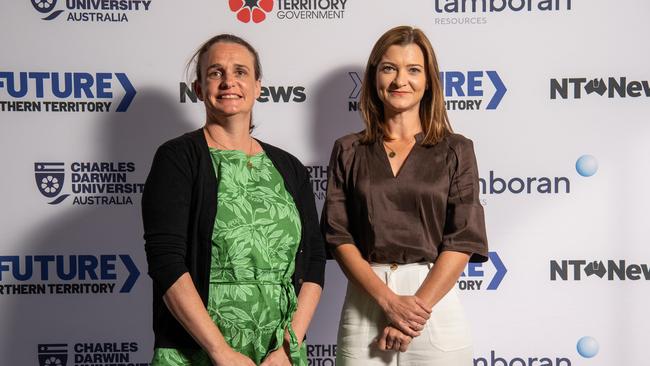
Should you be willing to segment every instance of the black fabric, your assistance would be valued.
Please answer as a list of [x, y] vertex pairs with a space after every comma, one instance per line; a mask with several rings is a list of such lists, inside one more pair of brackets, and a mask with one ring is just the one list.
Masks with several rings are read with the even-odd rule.
[[[153, 281], [153, 327], [155, 338], [155, 347], [199, 349], [198, 345], [176, 320], [163, 302], [162, 296], [173, 283], [184, 273], [189, 273], [204, 304], [207, 304], [208, 296], [211, 249], [211, 236], [216, 216], [217, 202], [217, 183], [203, 130], [199, 129], [166, 142], [158, 148], [145, 184], [142, 200], [142, 211], [145, 245], [149, 274]], [[296, 263], [293, 284], [297, 294], [303, 282], [312, 282], [324, 286], [325, 248], [321, 234], [308, 171], [294, 156], [274, 146], [260, 142], [263, 149], [283, 178], [287, 190], [292, 196], [300, 214], [302, 229], [301, 239], [296, 257]]]

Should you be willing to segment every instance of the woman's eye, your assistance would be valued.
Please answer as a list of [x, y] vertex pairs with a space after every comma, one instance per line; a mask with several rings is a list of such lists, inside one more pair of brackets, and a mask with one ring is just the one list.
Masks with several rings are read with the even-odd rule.
[[389, 65], [385, 65], [382, 67], [382, 71], [385, 72], [390, 72], [395, 70], [395, 68], [393, 66]]
[[418, 73], [422, 71], [418, 68], [410, 68], [409, 71], [410, 72], [416, 74], [414, 73]]
[[211, 71], [208, 75], [209, 77], [214, 78], [220, 78], [222, 75], [223, 74], [219, 71]]

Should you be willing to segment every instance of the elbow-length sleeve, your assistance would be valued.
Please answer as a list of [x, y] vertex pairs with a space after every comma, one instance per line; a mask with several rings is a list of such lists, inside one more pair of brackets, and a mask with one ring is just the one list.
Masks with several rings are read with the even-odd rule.
[[144, 230], [145, 248], [148, 267], [148, 273], [152, 279], [156, 288], [163, 293], [183, 274], [188, 271], [185, 259], [187, 242], [187, 230], [191, 197], [192, 182], [189, 165], [183, 163], [182, 158], [175, 154], [172, 147], [163, 144], [156, 152], [149, 174], [145, 183], [142, 199], [142, 214]]
[[346, 200], [345, 175], [345, 164], [343, 156], [343, 148], [341, 143], [338, 139], [333, 147], [329, 164], [326, 200], [323, 208], [321, 220], [321, 228], [326, 242], [330, 249], [332, 249], [342, 244], [350, 243], [354, 243], [353, 236], [350, 231], [350, 224]]
[[479, 200], [479, 193], [478, 170], [472, 141], [463, 137], [458, 143], [451, 146], [455, 160], [455, 169], [452, 168], [451, 184], [447, 201], [446, 216], [441, 247], [440, 251], [457, 251], [466, 252], [471, 254], [470, 262], [487, 262], [488, 249], [483, 208]]

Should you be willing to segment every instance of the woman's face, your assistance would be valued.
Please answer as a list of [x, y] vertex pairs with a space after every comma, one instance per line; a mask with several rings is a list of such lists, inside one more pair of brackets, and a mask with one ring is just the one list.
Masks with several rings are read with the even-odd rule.
[[218, 119], [240, 115], [244, 116], [248, 122], [255, 100], [260, 96], [261, 88], [261, 82], [255, 78], [254, 58], [247, 48], [239, 44], [219, 42], [212, 45], [202, 57], [201, 64], [201, 71], [202, 79], [196, 88], [197, 96], [205, 104], [208, 117]]
[[390, 46], [382, 57], [377, 67], [376, 78], [376, 86], [378, 95], [384, 106], [384, 110], [388, 112], [397, 113], [413, 110], [418, 111], [420, 102], [427, 87], [427, 79], [426, 70], [424, 64], [424, 56], [419, 46], [415, 44], [409, 44], [404, 46], [398, 45], [394, 45]]

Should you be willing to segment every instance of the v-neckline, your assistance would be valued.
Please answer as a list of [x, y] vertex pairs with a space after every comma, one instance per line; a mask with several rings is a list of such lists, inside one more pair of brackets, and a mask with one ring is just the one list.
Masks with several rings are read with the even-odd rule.
[[412, 154], [418, 143], [416, 139], [416, 141], [411, 148], [406, 156], [404, 160], [397, 170], [397, 172], [394, 171], [383, 143], [379, 143], [378, 145], [380, 152], [383, 157], [384, 164], [387, 166], [390, 175], [394, 180], [399, 178], [407, 163], [410, 159]]

